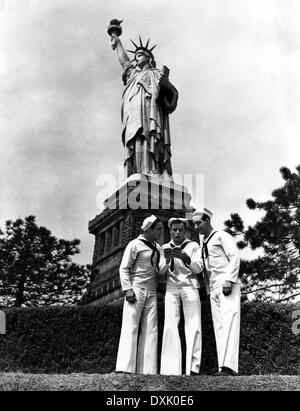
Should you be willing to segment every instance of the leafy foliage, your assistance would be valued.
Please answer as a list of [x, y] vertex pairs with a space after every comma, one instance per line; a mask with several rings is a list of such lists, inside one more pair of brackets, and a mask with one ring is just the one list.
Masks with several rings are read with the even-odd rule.
[[241, 271], [245, 294], [256, 293], [256, 297], [266, 299], [275, 299], [282, 301], [292, 299], [299, 295], [300, 251], [300, 164], [294, 173], [286, 167], [279, 169], [285, 184], [272, 192], [273, 199], [263, 202], [257, 202], [250, 198], [246, 202], [249, 209], [265, 211], [265, 215], [256, 224], [245, 229], [242, 218], [237, 214], [232, 214], [230, 220], [224, 221], [228, 232], [235, 236], [242, 236], [242, 240], [237, 242], [238, 247], [242, 249], [248, 246], [254, 250], [259, 248], [263, 249], [263, 256], [247, 261], [241, 261]]
[[[7, 334], [0, 339], [0, 371], [18, 371], [40, 373], [109, 373], [114, 371], [117, 353], [122, 320], [122, 300], [104, 307], [87, 306], [69, 307], [47, 307], [12, 309], [7, 309]], [[299, 306], [292, 304], [270, 304], [259, 302], [242, 304], [242, 315], [240, 349], [240, 374], [299, 374], [299, 336], [292, 333], [293, 314]], [[202, 304], [203, 349], [202, 353], [201, 374], [211, 374], [217, 371], [217, 356], [209, 302]], [[160, 354], [164, 317], [164, 306], [160, 303], [158, 309], [159, 349]], [[184, 322], [180, 323], [180, 332], [184, 348], [183, 334]], [[186, 356], [183, 349], [183, 361]]]
[[5, 231], [0, 231], [0, 301], [2, 305], [19, 307], [24, 306], [33, 306], [37, 305], [44, 306], [56, 304], [74, 304], [81, 298], [82, 292], [88, 281], [89, 273], [89, 268], [71, 262], [71, 256], [79, 252], [79, 240], [68, 241], [55, 238], [47, 228], [37, 225], [35, 216], [27, 216], [25, 220], [7, 221]]

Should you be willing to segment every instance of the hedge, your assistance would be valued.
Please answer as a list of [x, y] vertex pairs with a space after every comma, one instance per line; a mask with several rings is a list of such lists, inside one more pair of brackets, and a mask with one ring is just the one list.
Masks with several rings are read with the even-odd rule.
[[[122, 302], [120, 301], [105, 307], [83, 306], [74, 307], [26, 308], [6, 310], [7, 318], [7, 335], [0, 335], [0, 371], [12, 372], [59, 373], [83, 372], [88, 373], [109, 373], [114, 370], [122, 317]], [[240, 355], [240, 374], [248, 375], [253, 374], [299, 374], [299, 335], [295, 335], [292, 331], [293, 318], [292, 314], [298, 307], [292, 304], [268, 304], [260, 302], [242, 304], [242, 317]], [[202, 303], [203, 351], [201, 373], [208, 374], [216, 372], [217, 358], [211, 319], [209, 303]], [[159, 303], [159, 335], [160, 347], [163, 325], [163, 304]], [[183, 325], [181, 321], [180, 329], [184, 351]]]

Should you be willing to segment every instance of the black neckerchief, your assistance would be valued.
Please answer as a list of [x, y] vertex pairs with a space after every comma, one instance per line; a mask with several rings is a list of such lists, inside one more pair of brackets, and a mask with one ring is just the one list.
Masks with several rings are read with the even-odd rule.
[[209, 241], [217, 231], [213, 231], [208, 237], [207, 239], [203, 241], [202, 251], [201, 256], [202, 256], [203, 268], [205, 273], [207, 272], [206, 268], [205, 261], [208, 257], [209, 255], [208, 250], [208, 246], [207, 246]]
[[141, 241], [152, 250], [151, 259], [150, 257], [151, 265], [154, 266], [154, 258], [156, 252], [157, 254], [157, 258], [156, 267], [158, 272], [159, 270], [160, 254], [157, 248], [155, 243], [153, 244], [147, 240], [145, 239], [140, 238], [139, 240]]
[[[188, 243], [189, 245], [190, 240], [184, 240], [184, 241], [180, 246], [176, 246], [175, 244], [170, 243], [171, 248], [180, 247], [182, 251], [187, 245]], [[172, 258], [171, 263], [170, 269], [173, 273], [174, 269], [174, 258]], [[186, 267], [189, 268], [185, 261], [183, 261]]]

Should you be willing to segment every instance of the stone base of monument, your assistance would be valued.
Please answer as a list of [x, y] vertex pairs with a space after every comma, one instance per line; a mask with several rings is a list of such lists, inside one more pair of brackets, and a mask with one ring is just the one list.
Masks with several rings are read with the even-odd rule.
[[[119, 277], [119, 268], [124, 250], [128, 243], [141, 233], [141, 226], [144, 219], [152, 214], [156, 215], [163, 223], [163, 232], [159, 243], [163, 244], [171, 240], [167, 221], [172, 217], [183, 217], [191, 219], [194, 209], [190, 206], [191, 196], [185, 187], [155, 176], [135, 174], [131, 176], [120, 185], [104, 202], [104, 210], [89, 222], [89, 232], [95, 236], [95, 242], [92, 267], [92, 281], [84, 298], [84, 302], [96, 305], [104, 305], [114, 301], [122, 296]], [[160, 297], [163, 292], [164, 286], [164, 281], [159, 281], [159, 288]], [[191, 229], [189, 235], [193, 238], [197, 238], [196, 234]]]
[[187, 190], [184, 186], [176, 184], [170, 180], [164, 180], [158, 177], [148, 175], [134, 174], [124, 181], [121, 186], [106, 199], [104, 203], [105, 209], [127, 209], [134, 210], [138, 209], [147, 210], [180, 210], [189, 215], [193, 211], [190, 205], [191, 197]]

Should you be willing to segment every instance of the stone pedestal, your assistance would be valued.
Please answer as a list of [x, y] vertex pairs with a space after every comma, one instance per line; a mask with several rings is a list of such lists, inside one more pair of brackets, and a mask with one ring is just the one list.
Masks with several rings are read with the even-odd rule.
[[127, 244], [141, 233], [140, 228], [144, 219], [152, 214], [156, 215], [163, 223], [164, 228], [160, 242], [162, 244], [171, 240], [167, 223], [171, 217], [184, 217], [191, 219], [194, 210], [190, 205], [191, 197], [186, 188], [171, 181], [152, 176], [134, 174], [123, 182], [120, 187], [107, 198], [104, 203], [104, 211], [89, 222], [89, 232], [95, 236], [95, 243], [92, 268], [92, 282], [85, 297], [85, 302], [97, 305], [104, 305], [117, 299], [122, 296], [119, 277], [119, 268], [123, 253]]

